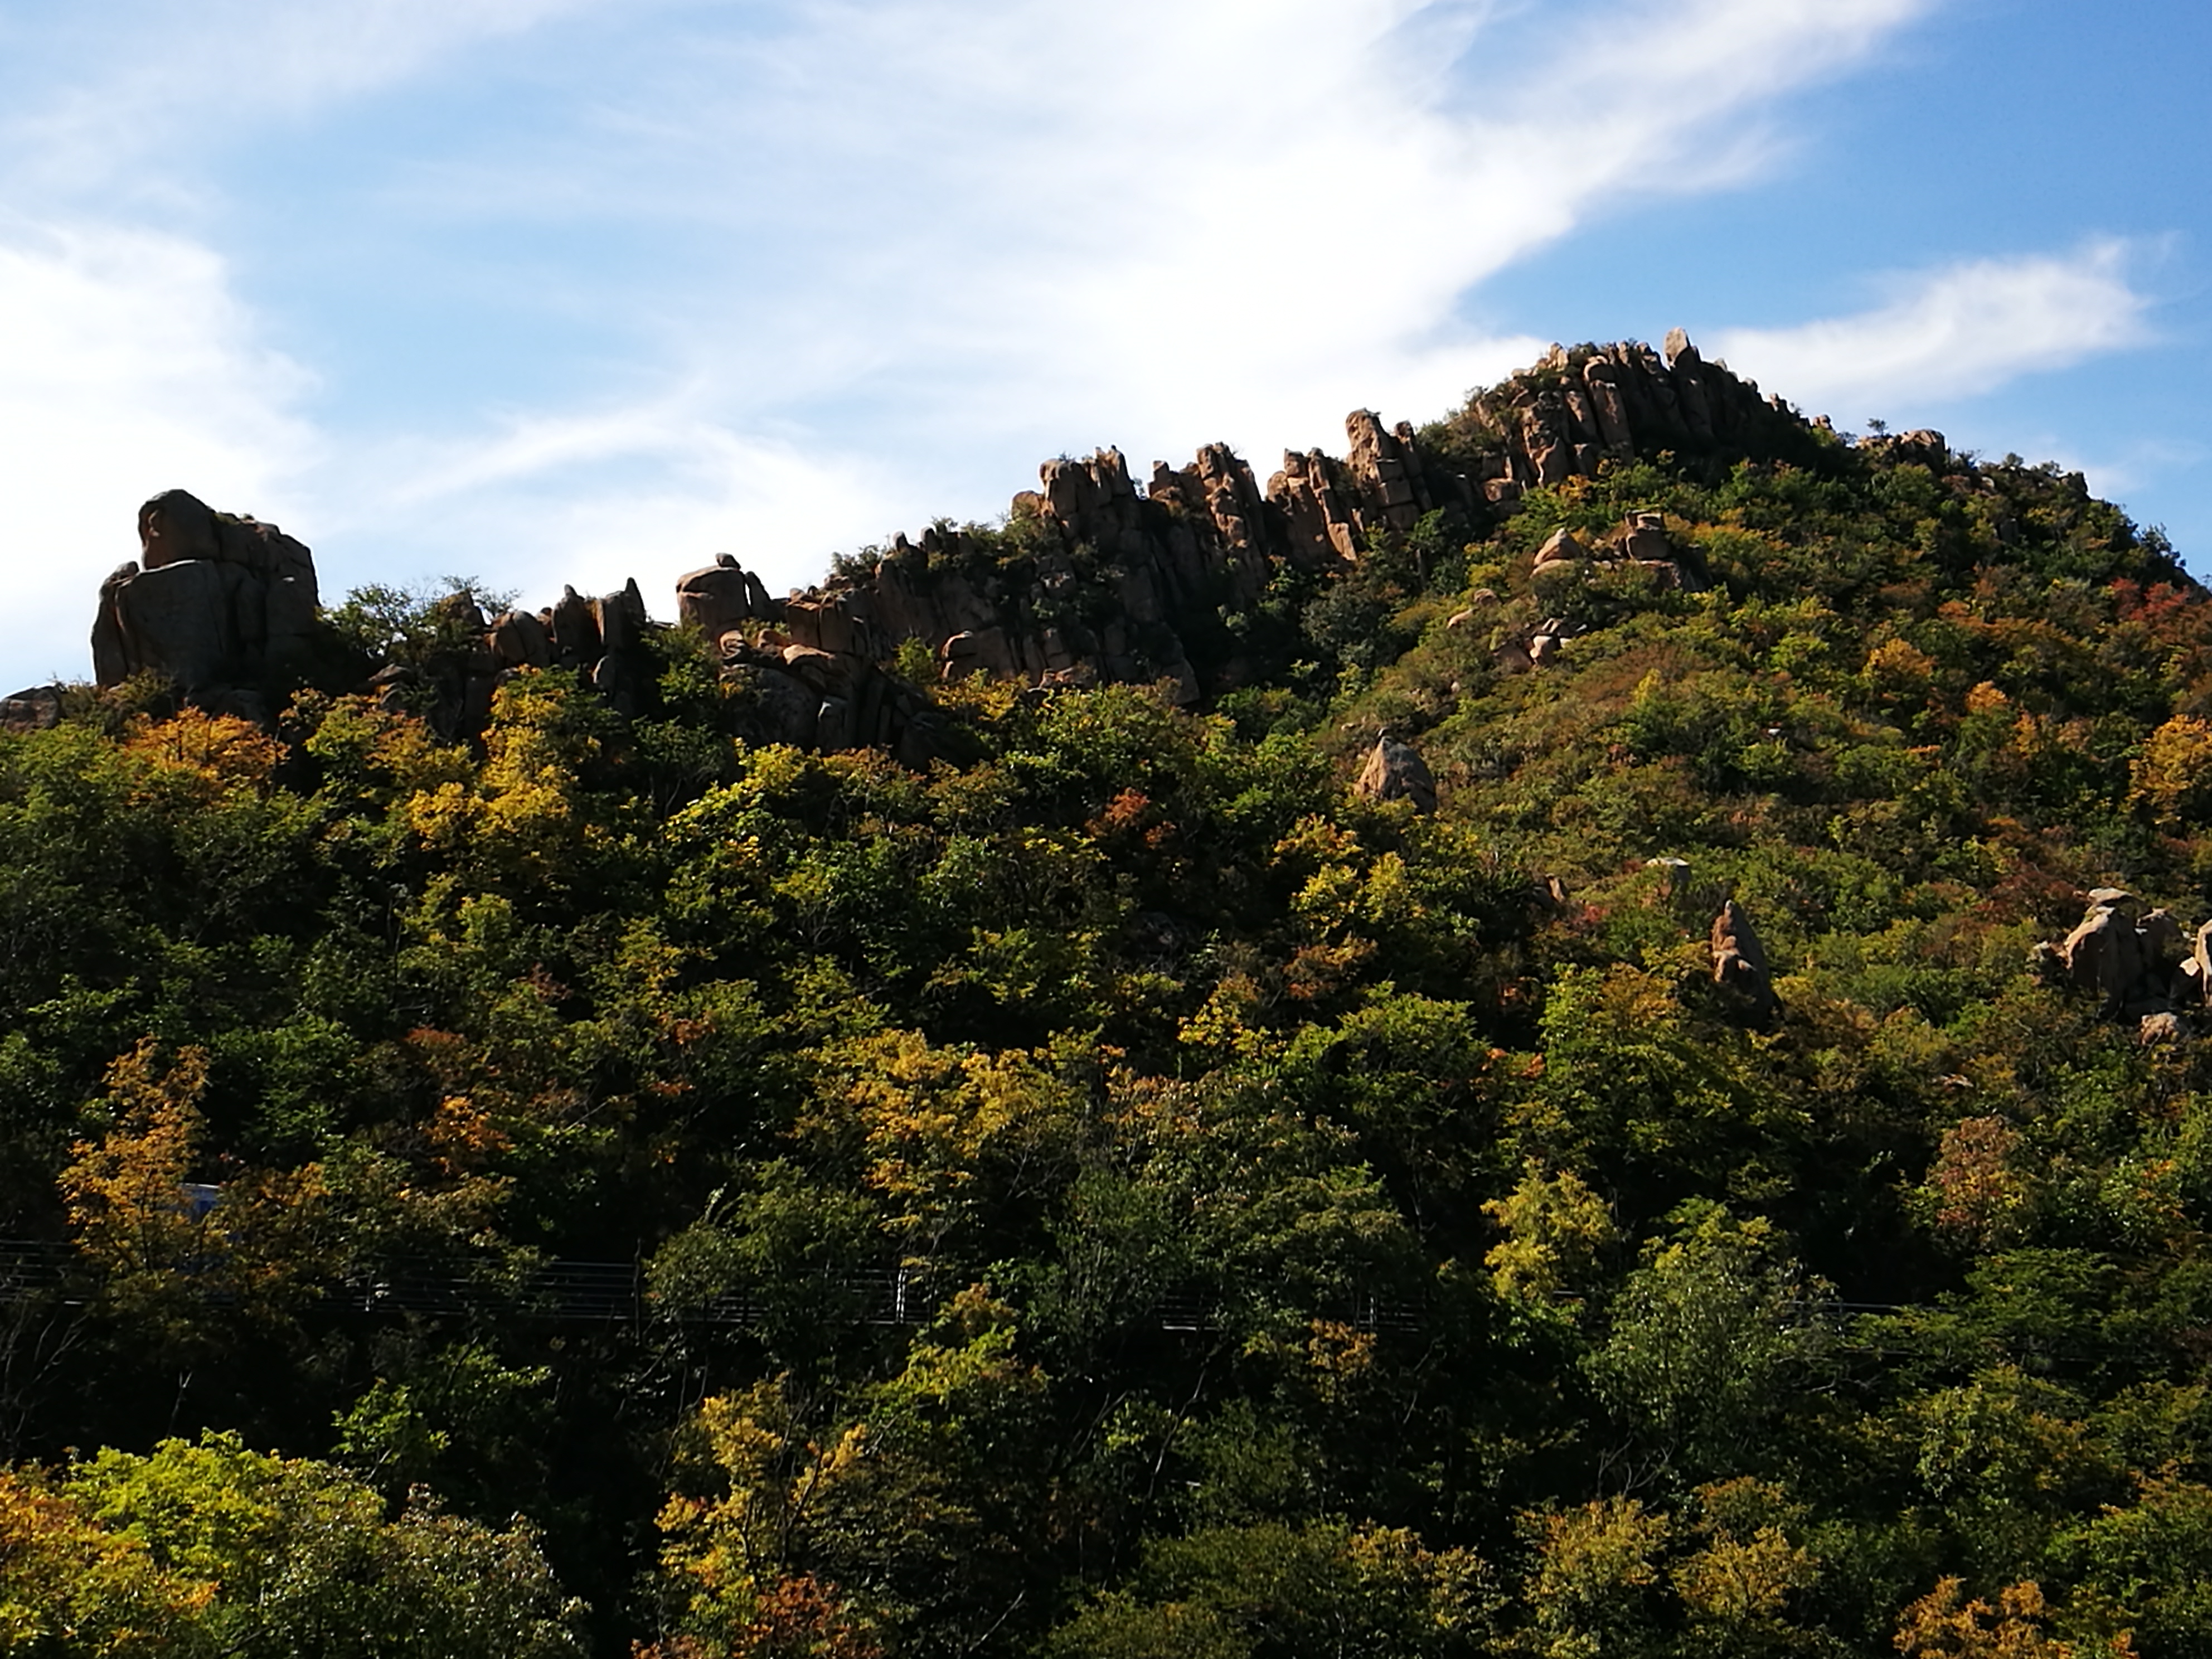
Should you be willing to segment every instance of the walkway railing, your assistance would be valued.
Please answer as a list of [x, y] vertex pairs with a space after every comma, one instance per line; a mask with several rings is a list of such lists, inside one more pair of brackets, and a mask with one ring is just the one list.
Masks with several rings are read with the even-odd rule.
[[[518, 1316], [586, 1324], [642, 1324], [657, 1317], [684, 1324], [755, 1328], [792, 1305], [794, 1292], [869, 1325], [899, 1326], [923, 1323], [934, 1316], [946, 1288], [942, 1277], [907, 1265], [824, 1273], [771, 1289], [740, 1290], [679, 1305], [661, 1303], [650, 1293], [642, 1263], [555, 1259], [508, 1276], [489, 1267], [474, 1272], [433, 1258], [401, 1258], [383, 1265], [376, 1273], [343, 1278], [321, 1287], [323, 1305], [364, 1315], [408, 1313], [449, 1316]], [[0, 1304], [45, 1297], [70, 1302], [89, 1302], [98, 1291], [97, 1273], [70, 1244], [57, 1241], [0, 1240]], [[1195, 1333], [1220, 1328], [1224, 1322], [1217, 1300], [1191, 1290], [1176, 1290], [1156, 1297], [1139, 1323], [1167, 1332]], [[1371, 1293], [1357, 1293], [1328, 1310], [1358, 1329], [1412, 1328], [1421, 1322], [1413, 1308]]]

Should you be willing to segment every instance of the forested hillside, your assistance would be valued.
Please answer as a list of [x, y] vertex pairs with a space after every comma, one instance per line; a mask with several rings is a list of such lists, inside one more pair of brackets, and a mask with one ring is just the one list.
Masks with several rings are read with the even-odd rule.
[[[872, 664], [925, 745], [775, 742], [762, 662], [799, 661], [770, 617], [639, 631], [619, 696], [557, 661], [500, 674], [480, 729], [451, 685], [452, 603], [372, 592], [319, 624], [404, 672], [220, 713], [144, 672], [0, 737], [0, 1645], [31, 1653], [787, 1656], [1295, 1656], [2212, 1654], [2212, 603], [2163, 543], [2055, 469], [1955, 455], [1932, 433], [1849, 440], [1753, 400], [1676, 442], [1611, 441], [1563, 460], [1526, 434], [1602, 383], [1578, 352], [1404, 438], [1430, 506], [1322, 524], [1313, 557], [1249, 557], [1210, 605], [1171, 617], [1177, 674], [1018, 674], [908, 638]], [[1021, 589], [1045, 558], [1071, 631], [1126, 573], [1097, 539], [1043, 548], [1036, 506], [893, 556]], [[1127, 512], [1185, 513], [1164, 482]]]

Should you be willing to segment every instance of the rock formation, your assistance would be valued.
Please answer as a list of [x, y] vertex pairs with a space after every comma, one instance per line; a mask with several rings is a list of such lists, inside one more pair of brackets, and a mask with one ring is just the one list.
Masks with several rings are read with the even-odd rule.
[[[1631, 515], [1616, 531], [1588, 542], [1565, 527], [1554, 531], [1538, 548], [1530, 569], [1537, 596], [1553, 602], [1565, 599], [1567, 586], [1626, 568], [1642, 571], [1649, 577], [1651, 588], [1661, 592], [1696, 591], [1702, 584], [1697, 573], [1681, 562], [1658, 513], [1640, 512]], [[1492, 664], [1502, 672], [1512, 673], [1542, 668], [1559, 660], [1567, 642], [1587, 630], [1587, 625], [1556, 615], [1499, 639], [1492, 650]], [[1615, 586], [1593, 607], [1601, 613], [1632, 608], [1638, 599], [1633, 589]], [[1447, 625], [1456, 626], [1474, 619], [1471, 610], [1455, 616]]]
[[[1217, 627], [1220, 611], [1250, 604], [1267, 585], [1275, 559], [1291, 556], [1279, 509], [1260, 493], [1245, 463], [1220, 446], [1203, 449], [1187, 469], [1155, 465], [1150, 489], [1139, 495], [1118, 450], [1044, 464], [1038, 489], [1015, 496], [1003, 536], [933, 526], [915, 543], [901, 534], [876, 563], [793, 596], [777, 609], [780, 625], [797, 642], [836, 654], [884, 661], [908, 639], [922, 641], [949, 679], [975, 673], [1042, 686], [1169, 682], [1178, 702], [1194, 702], [1215, 688], [1227, 665], [1211, 652], [1203, 674], [1184, 635], [1194, 627]], [[684, 580], [703, 612], [714, 573], [700, 572]], [[718, 592], [714, 621], [737, 614], [726, 592]]]
[[1353, 786], [1358, 793], [1372, 801], [1409, 799], [1419, 812], [1432, 813], [1437, 810], [1437, 796], [1433, 775], [1422, 757], [1412, 745], [1386, 733], [1381, 736]]
[[27, 689], [0, 700], [0, 732], [23, 732], [46, 729], [59, 724], [64, 705], [64, 688], [58, 684]]
[[[1640, 343], [1560, 349], [1425, 434], [1362, 409], [1347, 416], [1346, 454], [1288, 453], [1262, 489], [1249, 465], [1224, 446], [1208, 446], [1182, 468], [1156, 462], [1140, 489], [1119, 450], [1044, 463], [1036, 489], [1015, 495], [1004, 529], [935, 527], [781, 600], [726, 554], [678, 583], [677, 617], [712, 641], [748, 730], [760, 738], [827, 748], [878, 744], [917, 761], [939, 750], [927, 696], [886, 669], [917, 641], [943, 680], [980, 674], [1040, 688], [1159, 683], [1186, 705], [1240, 684], [1254, 666], [1237, 658], [1233, 617], [1250, 611], [1284, 569], [1326, 573], [1361, 559], [1377, 537], [1412, 535], [1427, 514], [1443, 512], [1470, 534], [1514, 509], [1522, 490], [1669, 446], [1714, 448], [1811, 441], [1808, 424], [1697, 353], [1678, 330], [1662, 355]], [[264, 695], [303, 679], [334, 643], [319, 622], [314, 566], [306, 546], [253, 519], [217, 513], [181, 489], [150, 500], [138, 515], [141, 556], [104, 583], [93, 636], [96, 678], [103, 686], [151, 671], [200, 703], [266, 718]], [[597, 599], [568, 589], [552, 606], [488, 618], [459, 599], [435, 648], [377, 672], [370, 687], [393, 705], [421, 708], [451, 735], [479, 731], [501, 677], [550, 666], [569, 667], [629, 713], [647, 709], [655, 694], [646, 606], [634, 585]], [[1641, 565], [1664, 586], [1691, 583], [1656, 515], [1639, 515], [1593, 546], [1562, 532], [1539, 555], [1539, 572]], [[1554, 661], [1575, 629], [1554, 618], [1498, 646], [1500, 665], [1528, 669]], [[1941, 434], [1913, 434], [1889, 441], [1940, 456]], [[1432, 804], [1434, 783], [1388, 785]], [[40, 719], [44, 704], [25, 703], [9, 720]], [[342, 664], [320, 676], [333, 684], [355, 683]]]
[[[1167, 683], [1186, 704], [1234, 685], [1246, 668], [1224, 649], [1223, 615], [1253, 605], [1281, 567], [1321, 571], [1358, 561], [1375, 535], [1407, 532], [1437, 507], [1479, 501], [1462, 483], [1439, 498], [1413, 428], [1360, 410], [1346, 416], [1347, 454], [1289, 453], [1262, 491], [1248, 464], [1224, 446], [1207, 446], [1182, 469], [1157, 461], [1141, 493], [1118, 449], [1042, 464], [1039, 488], [1014, 496], [1004, 534], [988, 537], [939, 525], [915, 542], [902, 534], [874, 564], [794, 595], [780, 608], [781, 626], [795, 640], [823, 650], [883, 661], [908, 638], [929, 646], [946, 678], [976, 672], [1041, 686]], [[684, 577], [683, 613], [719, 638], [726, 625], [763, 616], [762, 599], [725, 567]]]
[[[1601, 461], [1626, 459], [1662, 449], [1787, 452], [1806, 441], [1811, 425], [1778, 400], [1762, 398], [1755, 384], [1738, 379], [1720, 363], [1706, 363], [1679, 328], [1668, 336], [1663, 356], [1642, 343], [1556, 347], [1533, 368], [1474, 398], [1462, 415], [1445, 423], [1449, 446], [1473, 467], [1454, 483], [1461, 500], [1471, 495], [1494, 505], [1510, 505], [1530, 486], [1558, 484], [1571, 476], [1595, 477]], [[1432, 489], [1441, 470], [1433, 459], [1426, 464]]]
[[2143, 912], [2135, 894], [2106, 886], [2091, 891], [2085, 915], [2055, 951], [2056, 963], [2066, 983], [2099, 995], [2101, 1012], [2108, 1018], [2137, 1018], [2171, 1012], [2177, 1003], [2204, 1006], [2206, 936], [2212, 926], [2199, 930], [2190, 957], [2179, 961], [2185, 935], [2179, 922], [2164, 908]]
[[1723, 989], [1748, 1023], [1762, 1029], [1770, 1027], [1779, 1016], [1782, 1007], [1773, 989], [1765, 952], [1747, 914], [1734, 899], [1727, 900], [1713, 924], [1711, 938], [1714, 982]]
[[474, 735], [488, 720], [496, 686], [517, 673], [555, 666], [570, 669], [627, 715], [647, 713], [653, 705], [658, 667], [645, 639], [655, 627], [634, 580], [622, 590], [589, 599], [566, 585], [558, 601], [534, 613], [511, 610], [489, 619], [470, 596], [458, 592], [441, 603], [437, 641], [414, 662], [388, 664], [370, 682], [388, 708], [417, 708], [447, 736]]
[[149, 500], [138, 510], [139, 559], [122, 565], [103, 582], [92, 637], [94, 677], [100, 686], [115, 685], [136, 673], [154, 672], [203, 696], [227, 692], [250, 707], [269, 681], [303, 673], [311, 664], [319, 629], [316, 580], [309, 550], [271, 525], [214, 511], [186, 491], [173, 489]]

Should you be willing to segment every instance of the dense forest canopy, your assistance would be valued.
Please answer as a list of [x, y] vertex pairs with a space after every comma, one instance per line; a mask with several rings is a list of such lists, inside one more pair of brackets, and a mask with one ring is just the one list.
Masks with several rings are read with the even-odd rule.
[[[507, 676], [479, 732], [392, 697], [302, 689], [266, 725], [196, 707], [154, 678], [70, 692], [58, 723], [0, 737], [0, 1230], [1, 1645], [33, 1653], [1051, 1656], [2212, 1655], [2212, 1062], [2198, 924], [2212, 915], [2212, 604], [2163, 543], [2057, 470], [1791, 423], [1786, 444], [1659, 449], [1384, 530], [1331, 568], [1283, 567], [1203, 621], [1243, 681], [1196, 702], [1174, 685], [1037, 689], [887, 660], [946, 735], [930, 763], [751, 741], [745, 690], [694, 630], [648, 629], [654, 682], [625, 709], [559, 666]], [[337, 614], [384, 652], [439, 650], [436, 606], [380, 590]], [[1419, 434], [1432, 466], [1489, 442], [1494, 397]], [[1018, 578], [1037, 538], [1020, 524], [957, 542]], [[1384, 737], [1433, 789], [1351, 787]]]

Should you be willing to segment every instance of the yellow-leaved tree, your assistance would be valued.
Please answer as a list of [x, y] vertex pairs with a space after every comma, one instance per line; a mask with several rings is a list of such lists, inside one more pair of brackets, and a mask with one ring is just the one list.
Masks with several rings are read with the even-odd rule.
[[185, 1350], [205, 1338], [208, 1312], [217, 1304], [251, 1317], [281, 1316], [313, 1288], [327, 1257], [321, 1237], [327, 1204], [320, 1167], [312, 1163], [289, 1171], [240, 1170], [221, 1183], [202, 1181], [206, 1125], [198, 1103], [207, 1085], [208, 1055], [191, 1045], [170, 1053], [150, 1037], [112, 1064], [106, 1076], [108, 1128], [98, 1139], [78, 1139], [58, 1182], [80, 1257], [99, 1280], [101, 1304], [164, 1349]]
[[2092, 1659], [2092, 1655], [2129, 1656], [2135, 1652], [2130, 1634], [2124, 1631], [2088, 1645], [2057, 1639], [2045, 1629], [2050, 1611], [2039, 1583], [2029, 1580], [2002, 1589], [1996, 1607], [1979, 1598], [1966, 1598], [1960, 1577], [1942, 1578], [1935, 1589], [1904, 1610], [1895, 1638], [1896, 1649], [1908, 1659]]

